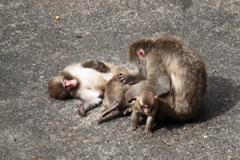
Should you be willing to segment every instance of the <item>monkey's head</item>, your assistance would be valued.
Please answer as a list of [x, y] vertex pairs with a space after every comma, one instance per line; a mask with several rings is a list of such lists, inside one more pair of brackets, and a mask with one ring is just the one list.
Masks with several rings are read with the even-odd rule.
[[135, 62], [143, 60], [147, 55], [150, 50], [153, 49], [153, 48], [155, 44], [155, 40], [153, 39], [139, 39], [139, 40], [132, 42], [128, 47], [127, 53], [128, 59], [131, 62]]
[[78, 87], [79, 85], [76, 79], [73, 78], [70, 74], [63, 72], [62, 73], [56, 76], [51, 79], [48, 85], [48, 90], [51, 97], [57, 99], [63, 100], [73, 98], [74, 93]]
[[153, 93], [150, 91], [145, 91], [141, 93], [140, 93], [138, 97], [137, 98], [137, 99], [139, 103], [140, 108], [146, 115], [150, 115], [152, 112], [155, 106], [156, 108], [158, 101], [158, 96], [157, 96]]

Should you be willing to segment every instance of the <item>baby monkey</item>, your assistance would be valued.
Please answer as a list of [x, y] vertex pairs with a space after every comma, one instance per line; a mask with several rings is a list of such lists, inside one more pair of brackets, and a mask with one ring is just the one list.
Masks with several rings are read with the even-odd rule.
[[108, 81], [105, 87], [104, 97], [102, 106], [103, 106], [98, 117], [98, 122], [102, 122], [100, 121], [106, 116], [113, 111], [117, 109], [125, 115], [128, 112], [132, 112], [127, 108], [131, 105], [125, 99], [124, 95], [126, 91], [130, 88], [130, 85], [128, 84], [124, 84], [120, 82], [118, 77], [123, 73], [128, 73], [125, 71], [123, 69], [121, 74], [113, 76], [113, 78]]
[[158, 107], [158, 96], [157, 96], [153, 93], [150, 91], [144, 91], [140, 93], [138, 97], [137, 97], [133, 107], [133, 111], [131, 115], [131, 128], [129, 128], [133, 131], [137, 129], [139, 125], [138, 126], [140, 116], [147, 116], [146, 122], [146, 126], [145, 130], [143, 134], [145, 134], [147, 138], [153, 137], [152, 136], [152, 131], [151, 131], [153, 127], [155, 122], [155, 118], [157, 113]]

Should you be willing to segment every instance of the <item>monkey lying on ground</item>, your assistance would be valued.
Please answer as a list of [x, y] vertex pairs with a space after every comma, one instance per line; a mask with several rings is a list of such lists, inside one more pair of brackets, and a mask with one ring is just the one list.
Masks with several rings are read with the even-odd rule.
[[[92, 60], [82, 64], [78, 63], [67, 66], [63, 71], [56, 76], [51, 79], [48, 85], [48, 90], [52, 98], [64, 100], [65, 99], [74, 98], [78, 98], [86, 101], [79, 107], [78, 111], [81, 116], [84, 116], [88, 110], [98, 105], [102, 102], [102, 98], [104, 97], [105, 87], [107, 83], [114, 75], [118, 76], [121, 72], [124, 73], [128, 73], [118, 67], [118, 66], [106, 63], [101, 62], [96, 60]], [[116, 93], [114, 93], [107, 87], [108, 92], [105, 94], [110, 96], [117, 93], [117, 87], [113, 86], [112, 90], [115, 89]], [[111, 105], [104, 101], [105, 108], [112, 108]], [[119, 82], [120, 86], [127, 86], [122, 84]], [[114, 100], [118, 103], [118, 98]]]
[[103, 102], [103, 107], [100, 112], [98, 119], [98, 121], [101, 121], [103, 118], [114, 110], [118, 109], [119, 111], [125, 115], [129, 112], [132, 112], [132, 106], [129, 102], [125, 100], [125, 92], [130, 88], [131, 84], [124, 84], [119, 81], [119, 77], [120, 77], [124, 74], [125, 74], [129, 73], [125, 71], [121, 71], [121, 73], [114, 76], [113, 77], [113, 78], [108, 81], [106, 85], [105, 90]]
[[177, 120], [187, 120], [192, 119], [196, 116], [204, 96], [206, 89], [206, 73], [204, 63], [199, 55], [181, 42], [175, 39], [166, 39], [158, 38], [156, 39], [140, 39], [130, 44], [127, 52], [128, 60], [136, 65], [139, 71], [138, 75], [125, 74], [121, 76], [120, 81], [125, 84], [129, 83], [138, 83], [131, 86], [131, 88], [126, 91], [125, 96], [126, 100], [129, 101], [144, 91], [150, 91], [159, 96], [159, 108], [162, 119], [167, 118], [171, 118]]
[[141, 93], [140, 93], [136, 99], [133, 106], [133, 111], [131, 115], [131, 130], [135, 131], [138, 127], [139, 119], [140, 116], [147, 116], [146, 123], [146, 127], [144, 133], [146, 136], [147, 137], [152, 137], [152, 131], [151, 131], [154, 125], [156, 116], [157, 116], [158, 106], [158, 96], [155, 96], [155, 94], [149, 91], [145, 91]]

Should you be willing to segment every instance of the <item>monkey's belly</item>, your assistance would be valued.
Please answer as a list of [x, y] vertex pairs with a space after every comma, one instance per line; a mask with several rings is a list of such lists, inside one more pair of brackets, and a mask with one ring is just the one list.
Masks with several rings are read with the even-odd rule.
[[100, 95], [100, 93], [93, 89], [90, 89], [87, 88], [80, 90], [79, 94], [81, 99], [84, 100], [88, 100], [94, 97], [99, 97]]

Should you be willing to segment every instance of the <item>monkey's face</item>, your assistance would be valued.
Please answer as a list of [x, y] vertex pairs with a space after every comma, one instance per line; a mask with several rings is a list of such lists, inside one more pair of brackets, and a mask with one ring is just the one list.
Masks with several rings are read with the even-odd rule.
[[63, 79], [61, 80], [62, 84], [62, 85], [65, 91], [69, 92], [77, 86], [77, 80], [73, 79], [67, 80], [69, 79]]
[[53, 77], [50, 81], [48, 85], [48, 90], [51, 97], [56, 99], [60, 99], [62, 100], [71, 98], [70, 93], [66, 91], [61, 81], [62, 79], [62, 77], [58, 75], [58, 76]]
[[143, 110], [142, 111], [147, 115], [150, 115], [152, 111], [153, 107], [152, 105], [143, 105], [139, 107]]

